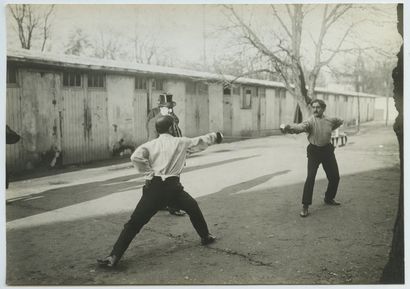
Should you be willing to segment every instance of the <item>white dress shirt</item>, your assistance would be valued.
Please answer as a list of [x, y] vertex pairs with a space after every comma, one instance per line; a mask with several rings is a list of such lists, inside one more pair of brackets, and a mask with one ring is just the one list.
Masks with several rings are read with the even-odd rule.
[[185, 165], [187, 154], [201, 151], [205, 149], [210, 145], [215, 143], [217, 137], [216, 133], [211, 133], [201, 136], [193, 138], [181, 137], [174, 137], [167, 133], [159, 134], [159, 137], [141, 145], [137, 148], [131, 156], [131, 162], [138, 171], [145, 174], [145, 179], [151, 179], [155, 176], [160, 176], [163, 180], [168, 177], [180, 175]]

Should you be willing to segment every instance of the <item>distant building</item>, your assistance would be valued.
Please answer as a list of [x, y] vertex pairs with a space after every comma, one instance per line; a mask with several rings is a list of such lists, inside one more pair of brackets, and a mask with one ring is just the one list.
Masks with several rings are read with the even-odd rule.
[[388, 100], [384, 97], [379, 97], [375, 98], [375, 109], [374, 120], [381, 121], [386, 121], [386, 117], [388, 123], [392, 123], [398, 115], [398, 112], [395, 106], [393, 97], [389, 97]]
[[[22, 136], [22, 140], [14, 146], [7, 146], [7, 163], [10, 170], [32, 169], [44, 163], [55, 162], [57, 156], [62, 165], [83, 163], [110, 158], [119, 147], [135, 147], [147, 140], [146, 123], [148, 110], [157, 105], [158, 95], [164, 91], [173, 94], [176, 104], [175, 111], [179, 118], [182, 131], [184, 136], [195, 136], [211, 131], [222, 130], [227, 137], [256, 137], [278, 133], [280, 123], [294, 121], [299, 114], [296, 100], [285, 88], [283, 83], [245, 78], [236, 79], [233, 85], [229, 84], [235, 77], [175, 68], [129, 63], [62, 55], [53, 55], [25, 50], [9, 51], [7, 55], [7, 123]], [[346, 120], [346, 125], [356, 124], [358, 105], [357, 99], [360, 99], [361, 122], [372, 121], [374, 117], [375, 95], [317, 89], [317, 96], [328, 103], [328, 114], [340, 116]]]

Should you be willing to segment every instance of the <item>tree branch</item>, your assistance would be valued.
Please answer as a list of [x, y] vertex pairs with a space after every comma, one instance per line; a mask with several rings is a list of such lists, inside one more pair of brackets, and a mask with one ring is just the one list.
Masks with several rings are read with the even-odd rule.
[[288, 28], [285, 24], [282, 19], [278, 14], [273, 4], [270, 5], [274, 13], [274, 14], [280, 23], [282, 27], [290, 38], [292, 37], [291, 33]]

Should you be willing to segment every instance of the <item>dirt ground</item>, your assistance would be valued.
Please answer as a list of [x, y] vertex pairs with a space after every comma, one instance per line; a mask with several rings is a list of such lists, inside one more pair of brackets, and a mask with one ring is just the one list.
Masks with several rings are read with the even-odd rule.
[[[325, 206], [322, 201], [327, 182], [322, 177], [317, 180], [310, 217], [299, 218], [301, 193], [305, 171], [304, 138], [277, 148], [294, 156], [289, 162], [300, 165], [300, 177], [295, 182], [276, 186], [257, 186], [269, 180], [273, 182], [287, 172], [286, 168], [279, 167], [270, 174], [262, 174], [249, 180], [240, 180], [211, 194], [199, 196], [197, 200], [207, 220], [211, 232], [218, 237], [217, 242], [205, 247], [201, 245], [187, 217], [172, 217], [165, 211], [159, 212], [146, 226], [133, 242], [116, 269], [110, 270], [97, 267], [95, 259], [107, 254], [130, 214], [130, 210], [47, 224], [16, 228], [7, 223], [7, 256], [6, 281], [8, 285], [109, 285], [227, 284], [235, 285], [266, 284], [377, 284], [388, 257], [398, 202], [400, 174], [397, 142], [391, 127], [385, 128], [379, 124], [362, 128], [359, 134], [350, 136], [347, 146], [336, 149], [341, 177], [337, 199], [343, 204], [338, 207]], [[256, 170], [261, 161], [240, 160], [236, 166], [247, 166], [248, 170]], [[208, 168], [202, 168], [205, 183], [215, 181], [206, 177]], [[21, 202], [20, 209], [34, 210], [35, 206], [26, 206]], [[226, 171], [220, 178], [228, 178], [234, 171]], [[80, 186], [76, 190], [82, 190], [86, 195], [87, 190]], [[261, 147], [267, 141], [259, 140]], [[136, 195], [133, 206], [139, 201]], [[6, 208], [11, 211], [12, 204]], [[241, 145], [248, 145], [245, 140]]]

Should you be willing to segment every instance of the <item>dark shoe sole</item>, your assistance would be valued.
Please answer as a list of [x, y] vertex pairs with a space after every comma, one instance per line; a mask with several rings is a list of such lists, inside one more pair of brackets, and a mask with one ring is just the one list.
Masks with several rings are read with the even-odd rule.
[[205, 246], [206, 245], [208, 245], [213, 243], [217, 240], [216, 239], [215, 237], [211, 238], [205, 240], [201, 240], [201, 244]]
[[340, 203], [326, 202], [327, 201], [323, 202], [327, 205], [332, 206], [340, 206], [341, 204]]

